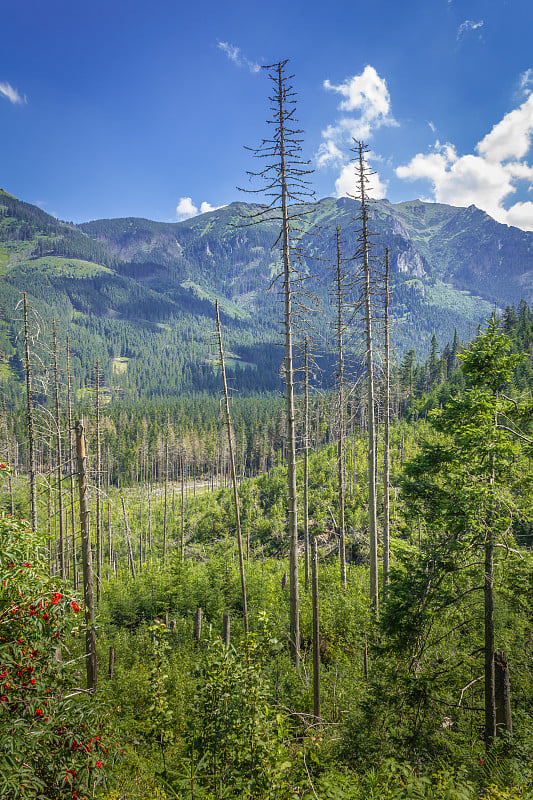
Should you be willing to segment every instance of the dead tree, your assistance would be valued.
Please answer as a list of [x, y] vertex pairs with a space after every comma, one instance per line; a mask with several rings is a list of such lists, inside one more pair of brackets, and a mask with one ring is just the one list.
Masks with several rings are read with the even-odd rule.
[[383, 584], [384, 592], [388, 584], [390, 549], [390, 403], [390, 345], [389, 312], [390, 293], [389, 288], [389, 251], [386, 247], [385, 258], [384, 291], [384, 412], [383, 471]]
[[93, 582], [92, 555], [90, 536], [90, 521], [88, 487], [88, 469], [84, 430], [82, 421], [78, 421], [75, 426], [79, 492], [81, 538], [82, 546], [83, 585], [85, 609], [86, 641], [86, 660], [87, 690], [95, 691], [97, 684], [97, 667], [95, 617]]
[[135, 562], [132, 545], [131, 538], [131, 530], [128, 522], [124, 498], [122, 495], [121, 499], [123, 514], [126, 536], [128, 562], [132, 576], [135, 580], [136, 575], [135, 568]]
[[29, 450], [29, 477], [30, 499], [30, 515], [31, 527], [34, 532], [37, 528], [37, 499], [36, 476], [35, 437], [33, 407], [32, 388], [32, 370], [30, 352], [29, 312], [26, 291], [23, 295], [24, 325], [25, 361], [26, 383], [27, 415]]
[[[12, 459], [12, 454], [10, 444], [7, 410], [6, 406], [5, 397], [3, 397], [3, 418], [5, 438], [5, 442], [7, 463], [13, 468]], [[13, 517], [15, 513], [15, 509], [13, 485], [11, 470], [8, 474], [8, 482], [10, 498], [10, 512]]]
[[101, 472], [102, 466], [101, 462], [100, 401], [100, 373], [99, 362], [97, 359], [95, 367], [95, 417], [96, 439], [96, 593], [97, 603], [100, 599], [101, 585], [102, 545], [102, 534], [101, 485]]
[[74, 445], [73, 440], [73, 426], [72, 411], [71, 388], [70, 354], [69, 335], [67, 330], [66, 339], [66, 357], [67, 379], [67, 403], [68, 425], [68, 441], [70, 469], [69, 468], [70, 481], [71, 528], [72, 557], [73, 579], [73, 586], [76, 590], [78, 583], [77, 574], [76, 530], [75, 513], [75, 484], [73, 464]]
[[231, 421], [224, 355], [218, 300], [216, 300], [216, 318], [221, 370], [223, 385], [228, 442], [230, 463], [233, 487], [235, 512], [241, 588], [243, 604], [243, 612], [244, 628], [246, 635], [248, 632], [248, 618], [247, 599], [241, 524], [238, 491], [238, 486], [235, 463], [235, 458], [233, 444], [233, 431]]
[[309, 519], [309, 407], [309, 343], [307, 335], [304, 341], [304, 387], [303, 436], [304, 471], [303, 507], [304, 525], [304, 555], [305, 577], [305, 588], [307, 592], [309, 583], [310, 561]]
[[345, 592], [347, 587], [346, 566], [345, 521], [345, 469], [344, 465], [345, 457], [344, 452], [345, 430], [345, 387], [344, 383], [345, 363], [345, 340], [352, 322], [353, 308], [348, 302], [348, 297], [353, 291], [353, 277], [345, 267], [345, 262], [341, 250], [340, 228], [336, 227], [336, 258], [333, 270], [333, 297], [335, 305], [334, 336], [337, 353], [337, 417], [338, 423], [337, 462], [338, 484], [338, 503], [339, 515], [338, 524], [340, 567], [340, 576], [342, 588]]
[[56, 486], [59, 521], [59, 562], [61, 579], [65, 579], [66, 575], [65, 539], [64, 530], [63, 505], [62, 478], [63, 465], [61, 427], [59, 391], [59, 377], [56, 326], [55, 319], [53, 322], [53, 357], [54, 379], [55, 420], [57, 472]]
[[371, 258], [371, 233], [369, 229], [368, 185], [369, 173], [365, 155], [368, 148], [361, 142], [356, 142], [355, 152], [356, 156], [355, 170], [358, 188], [357, 198], [360, 202], [360, 213], [358, 219], [358, 248], [356, 256], [360, 264], [359, 278], [361, 289], [360, 304], [363, 311], [365, 346], [367, 401], [368, 463], [369, 527], [370, 553], [370, 595], [375, 614], [379, 615], [378, 560], [377, 493], [376, 478], [376, 433], [374, 379], [373, 298], [374, 293]]
[[319, 725], [321, 717], [321, 698], [320, 675], [320, 633], [319, 600], [318, 569], [318, 555], [316, 530], [313, 530], [311, 537], [311, 557], [312, 587], [313, 649], [313, 711], [315, 723]]
[[297, 498], [296, 471], [296, 427], [295, 423], [293, 339], [294, 331], [293, 308], [295, 269], [293, 265], [294, 250], [293, 245], [298, 236], [296, 230], [297, 220], [301, 218], [301, 203], [313, 196], [306, 177], [309, 173], [306, 162], [302, 161], [300, 133], [295, 118], [295, 93], [290, 83], [292, 76], [286, 74], [287, 60], [265, 67], [273, 88], [270, 98], [272, 118], [269, 122], [273, 127], [271, 138], [264, 140], [254, 154], [265, 161], [266, 165], [258, 172], [249, 174], [259, 178], [263, 185], [256, 191], [267, 197], [268, 202], [260, 207], [249, 219], [250, 225], [260, 222], [266, 218], [280, 223], [280, 231], [275, 244], [280, 244], [282, 267], [281, 271], [283, 304], [284, 355], [283, 368], [285, 381], [287, 460], [289, 564], [290, 582], [290, 624], [289, 643], [292, 660], [298, 668], [300, 659]]

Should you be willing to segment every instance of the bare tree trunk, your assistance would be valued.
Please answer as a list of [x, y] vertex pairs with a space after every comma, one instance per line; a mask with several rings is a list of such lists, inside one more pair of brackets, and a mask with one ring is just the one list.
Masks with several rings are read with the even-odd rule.
[[164, 494], [164, 513], [163, 536], [163, 562], [166, 558], [167, 548], [167, 514], [168, 492], [168, 467], [169, 463], [168, 454], [168, 439], [165, 443], [165, 471]]
[[336, 329], [338, 364], [337, 380], [338, 420], [338, 434], [337, 457], [339, 512], [339, 545], [341, 586], [345, 592], [347, 587], [346, 568], [345, 533], [345, 487], [344, 464], [344, 442], [345, 430], [344, 407], [344, 363], [343, 340], [343, 283], [341, 271], [342, 261], [340, 243], [340, 231], [337, 226], [336, 233], [336, 248], [337, 252], [336, 275], [336, 290], [337, 312]]
[[228, 612], [224, 612], [223, 615], [222, 636], [222, 640], [226, 648], [229, 648], [230, 644], [230, 616]]
[[386, 247], [385, 260], [385, 284], [384, 321], [384, 378], [385, 386], [384, 409], [384, 440], [383, 444], [384, 458], [383, 487], [383, 585], [385, 591], [388, 584], [389, 576], [390, 544], [390, 402], [390, 350], [389, 327], [389, 251]]
[[115, 660], [115, 650], [114, 646], [109, 646], [108, 674], [110, 681], [113, 677], [114, 668]]
[[99, 362], [97, 359], [95, 369], [95, 412], [96, 434], [96, 598], [98, 603], [100, 600], [101, 582], [102, 548], [101, 511], [101, 450], [100, 427], [100, 375]]
[[305, 574], [305, 588], [307, 592], [309, 583], [310, 563], [309, 517], [308, 508], [309, 510], [309, 347], [308, 338], [306, 335], [304, 345], [304, 447], [304, 480], [303, 503], [304, 527], [304, 552]]
[[225, 368], [224, 354], [220, 321], [218, 300], [216, 300], [216, 320], [218, 336], [221, 369], [223, 384], [228, 442], [230, 463], [233, 486], [238, 549], [241, 586], [243, 606], [243, 617], [245, 634], [248, 634], [248, 615], [246, 586], [244, 562], [238, 490], [233, 443], [233, 433], [230, 414], [228, 391]]
[[151, 554], [152, 542], [152, 520], [151, 497], [151, 486], [149, 483], [148, 492], [148, 550]]
[[202, 607], [198, 607], [195, 613], [194, 622], [194, 637], [197, 643], [201, 640], [202, 621]]
[[[484, 548], [484, 689], [485, 711], [485, 742], [487, 749], [491, 746], [496, 735], [495, 679], [495, 638], [494, 615], [494, 537], [492, 525], [492, 510], [486, 528], [486, 532]], [[494, 483], [494, 455], [492, 455], [492, 466], [491, 487]]]
[[285, 143], [285, 129], [286, 115], [284, 107], [286, 95], [286, 89], [283, 76], [283, 66], [280, 62], [277, 67], [277, 92], [275, 100], [277, 107], [277, 122], [279, 126], [279, 149], [282, 215], [282, 230], [281, 234], [283, 263], [285, 353], [284, 366], [286, 390], [287, 472], [288, 490], [288, 513], [290, 596], [290, 648], [292, 660], [299, 668], [300, 652], [299, 606], [298, 565], [297, 487], [296, 482], [296, 441], [294, 395], [293, 339], [292, 322], [292, 301], [288, 196]]
[[[10, 445], [7, 412], [5, 397], [3, 399], [4, 425], [6, 444], [6, 454], [7, 462], [13, 470], [14, 466], [12, 463], [12, 455]], [[12, 474], [10, 470], [8, 474], [8, 482], [10, 498], [10, 512], [13, 517], [15, 513], [15, 509], [13, 487]]]
[[34, 532], [37, 528], [37, 502], [36, 479], [35, 440], [33, 410], [32, 387], [32, 375], [30, 355], [29, 328], [29, 315], [26, 291], [23, 296], [24, 320], [25, 358], [26, 376], [27, 414], [29, 449], [29, 478], [30, 500], [30, 511], [31, 527]]
[[495, 694], [496, 716], [496, 726], [497, 734], [501, 735], [504, 731], [512, 735], [513, 731], [510, 697], [510, 684], [508, 663], [504, 652], [496, 652], [494, 661], [495, 667]]
[[317, 547], [316, 530], [311, 533], [311, 560], [312, 582], [312, 601], [313, 633], [313, 711], [315, 723], [319, 725], [321, 718], [321, 698], [320, 675], [320, 636], [319, 603], [318, 566], [318, 551]]
[[73, 461], [74, 457], [73, 426], [72, 411], [71, 390], [70, 352], [69, 339], [69, 335], [67, 330], [66, 341], [67, 388], [68, 433], [68, 442], [70, 467], [69, 471], [70, 479], [71, 530], [73, 581], [74, 590], [78, 588], [77, 565], [76, 538], [75, 495], [75, 485]]
[[55, 416], [56, 436], [57, 475], [56, 480], [59, 521], [59, 557], [60, 575], [63, 580], [66, 576], [65, 542], [64, 531], [63, 506], [62, 481], [62, 469], [63, 467], [60, 410], [59, 395], [59, 379], [58, 366], [57, 347], [56, 324], [54, 319], [53, 324], [53, 351], [54, 373]]
[[82, 548], [83, 582], [85, 610], [86, 638], [86, 654], [87, 688], [92, 691], [96, 690], [97, 682], [97, 667], [95, 617], [93, 586], [92, 556], [90, 536], [90, 523], [87, 472], [87, 460], [84, 430], [82, 422], [78, 421], [75, 426], [76, 434], [76, 445], [78, 472], [80, 512], [80, 520]]
[[496, 732], [495, 689], [494, 654], [494, 605], [493, 588], [494, 582], [493, 553], [494, 549], [492, 529], [489, 525], [486, 533], [484, 571], [484, 594], [485, 664], [484, 672], [485, 678], [484, 684], [485, 688], [485, 742], [488, 749], [494, 740]]
[[375, 405], [373, 370], [374, 369], [372, 319], [370, 261], [370, 239], [368, 227], [368, 217], [365, 154], [363, 143], [357, 142], [358, 166], [359, 198], [361, 202], [361, 228], [360, 237], [364, 284], [365, 329], [366, 343], [367, 401], [368, 433], [368, 476], [369, 510], [370, 566], [370, 595], [375, 614], [379, 615], [378, 566], [377, 516], [376, 482]]
[[184, 492], [185, 486], [184, 463], [184, 457], [182, 452], [180, 460], [181, 494], [181, 501], [180, 514], [181, 518], [180, 539], [180, 553], [181, 561], [183, 564], [184, 558], [184, 549], [185, 527], [185, 501]]
[[127, 516], [125, 505], [124, 497], [122, 495], [121, 500], [122, 505], [126, 536], [128, 561], [130, 568], [131, 573], [134, 580], [136, 576], [135, 569], [135, 560], [134, 558], [131, 540], [131, 532], [128, 521]]

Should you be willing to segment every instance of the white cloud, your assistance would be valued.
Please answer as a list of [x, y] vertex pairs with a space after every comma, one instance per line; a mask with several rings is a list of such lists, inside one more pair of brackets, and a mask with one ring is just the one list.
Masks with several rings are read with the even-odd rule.
[[435, 124], [431, 121], [428, 121], [427, 123], [429, 127], [434, 134], [436, 133], [436, 128]]
[[[322, 132], [323, 139], [314, 158], [318, 168], [333, 167], [342, 168], [335, 184], [337, 196], [355, 193], [355, 179], [352, 167], [349, 163], [351, 159], [350, 152], [354, 140], [367, 141], [372, 138], [374, 131], [384, 126], [394, 126], [398, 124], [392, 115], [390, 96], [385, 79], [379, 76], [374, 67], [367, 65], [361, 74], [350, 77], [339, 84], [332, 84], [330, 80], [325, 80], [323, 85], [325, 89], [340, 94], [342, 98], [337, 109], [343, 113], [336, 121], [328, 125]], [[387, 186], [379, 180], [379, 176], [373, 175], [371, 184], [374, 197], [383, 197]]]
[[0, 82], [0, 95], [8, 99], [11, 103], [16, 104], [20, 104], [27, 103], [27, 99], [25, 95], [21, 96], [19, 92], [7, 82]]
[[191, 197], [181, 197], [176, 208], [176, 217], [178, 221], [181, 221], [197, 215], [199, 212], [197, 207], [193, 203]]
[[[335, 188], [337, 197], [348, 196], [358, 196], [359, 190], [359, 184], [357, 175], [353, 163], [343, 165], [339, 176], [335, 182]], [[388, 186], [388, 182], [382, 182], [379, 176], [376, 172], [372, 172], [369, 176], [369, 181], [367, 187], [368, 197], [376, 199], [385, 198]]]
[[227, 42], [218, 41], [218, 48], [222, 50], [231, 61], [240, 67], [246, 67], [252, 73], [258, 73], [260, 70], [260, 65], [250, 60], [245, 56], [244, 56], [239, 48]]
[[338, 106], [338, 110], [349, 113], [357, 112], [357, 116], [342, 117], [323, 131], [323, 135], [327, 145], [330, 141], [336, 144], [343, 142], [351, 142], [352, 138], [361, 139], [367, 139], [371, 138], [373, 131], [385, 125], [398, 125], [390, 112], [390, 95], [385, 81], [372, 66], [367, 65], [362, 73], [346, 79], [342, 84], [334, 85], [328, 80], [324, 81], [324, 88], [339, 94], [344, 98]]
[[209, 202], [205, 201], [201, 202], [200, 209], [192, 202], [192, 197], [181, 197], [176, 208], [176, 218], [178, 221], [182, 221], [198, 215], [207, 213], [218, 210], [224, 206], [212, 206]]
[[458, 29], [457, 36], [458, 41], [468, 32], [481, 28], [484, 24], [483, 20], [476, 22], [467, 19], [461, 23]]
[[203, 214], [218, 210], [218, 209], [224, 207], [222, 206], [213, 206], [209, 203], [205, 201], [204, 200], [201, 204], [200, 209], [200, 213]]
[[533, 202], [527, 201], [529, 202], [516, 202], [508, 211], [506, 220], [507, 224], [512, 225], [525, 230], [533, 230]]
[[475, 205], [493, 216], [496, 220], [528, 230], [533, 230], [533, 202], [518, 202], [507, 208], [503, 205], [517, 192], [517, 181], [528, 181], [530, 191], [533, 186], [533, 167], [526, 159], [531, 147], [533, 132], [533, 93], [520, 107], [506, 114], [476, 146], [476, 154], [458, 155], [453, 145], [437, 142], [429, 153], [418, 153], [408, 164], [397, 167], [396, 174], [399, 178], [408, 180], [427, 179], [432, 185], [434, 200], [459, 206]]
[[529, 68], [523, 73], [519, 77], [519, 91], [528, 97], [533, 91], [533, 69]]
[[530, 149], [533, 130], [533, 95], [530, 95], [526, 101], [518, 108], [505, 115], [503, 119], [498, 123], [492, 129], [477, 146], [477, 151], [489, 161], [501, 161], [511, 159], [523, 159]]
[[319, 168], [329, 165], [338, 165], [344, 163], [345, 157], [343, 153], [331, 138], [320, 144], [319, 148], [316, 155], [316, 163]]

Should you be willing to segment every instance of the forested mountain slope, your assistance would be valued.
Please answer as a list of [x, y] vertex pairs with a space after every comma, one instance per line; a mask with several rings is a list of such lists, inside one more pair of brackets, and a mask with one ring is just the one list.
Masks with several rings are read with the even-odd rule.
[[[281, 315], [276, 288], [268, 290], [279, 270], [276, 243], [278, 224], [273, 219], [250, 225], [251, 204], [235, 203], [183, 222], [164, 223], [132, 218], [94, 221], [78, 226], [60, 222], [41, 210], [0, 191], [0, 332], [1, 378], [6, 394], [15, 394], [22, 378], [21, 314], [17, 306], [24, 292], [44, 322], [39, 334], [42, 341], [55, 318], [61, 343], [69, 328], [74, 384], [78, 392], [87, 384], [98, 359], [107, 388], [122, 397], [155, 397], [218, 389], [218, 376], [213, 352], [214, 300], [218, 297], [222, 310], [229, 371], [241, 392], [268, 391], [279, 387], [278, 321]], [[452, 339], [454, 327], [465, 340], [496, 303], [500, 306], [533, 298], [533, 234], [501, 225], [474, 207], [463, 209], [417, 201], [395, 204], [377, 200], [372, 208], [373, 254], [379, 265], [388, 246], [391, 260], [393, 337], [399, 356], [411, 347], [426, 357], [433, 334], [440, 343]], [[308, 208], [300, 243], [305, 254], [300, 268], [309, 279], [306, 286], [321, 299], [321, 314], [314, 316], [323, 335], [329, 315], [326, 265], [335, 255], [335, 228], [340, 227], [344, 258], [351, 259], [357, 250], [357, 201], [327, 198]]]

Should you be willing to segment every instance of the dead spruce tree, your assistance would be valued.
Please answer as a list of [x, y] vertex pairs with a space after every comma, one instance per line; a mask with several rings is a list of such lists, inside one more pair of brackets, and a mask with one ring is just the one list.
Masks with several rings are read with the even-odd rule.
[[366, 159], [367, 147], [361, 142], [356, 141], [354, 150], [355, 154], [355, 174], [357, 186], [356, 198], [360, 203], [360, 210], [357, 222], [358, 247], [356, 256], [359, 266], [356, 277], [359, 287], [359, 301], [358, 305], [361, 310], [364, 330], [366, 373], [367, 404], [368, 456], [368, 492], [370, 563], [370, 596], [376, 617], [379, 612], [378, 561], [377, 491], [376, 474], [376, 436], [374, 371], [375, 367], [373, 317], [375, 312], [374, 303], [376, 291], [375, 287], [376, 266], [371, 259], [372, 235], [369, 229], [369, 202], [368, 187], [371, 174]]
[[383, 452], [383, 574], [382, 579], [383, 589], [385, 593], [389, 578], [390, 534], [390, 407], [390, 329], [389, 312], [390, 300], [389, 277], [389, 249], [386, 247], [384, 269], [384, 315], [383, 319], [384, 325], [384, 372], [383, 376], [384, 384], [384, 400], [383, 417], [384, 429]]
[[34, 532], [37, 528], [37, 476], [35, 446], [35, 434], [33, 400], [32, 369], [32, 363], [30, 350], [32, 337], [30, 332], [29, 311], [26, 292], [23, 293], [24, 333], [26, 388], [27, 412], [29, 456], [29, 478], [30, 500], [30, 515], [31, 527]]
[[331, 325], [333, 333], [333, 345], [336, 351], [337, 361], [336, 373], [337, 393], [337, 437], [338, 509], [338, 522], [340, 573], [341, 585], [345, 592], [347, 587], [346, 564], [345, 499], [345, 455], [344, 450], [346, 430], [345, 411], [345, 354], [347, 342], [351, 339], [354, 309], [353, 304], [354, 280], [349, 260], [345, 259], [342, 252], [340, 228], [337, 226], [335, 234], [335, 262], [328, 268], [331, 278], [331, 284], [329, 288], [331, 302], [334, 307], [334, 313]]
[[290, 82], [293, 77], [286, 72], [287, 60], [264, 67], [272, 86], [270, 99], [272, 117], [268, 121], [272, 128], [271, 138], [265, 139], [253, 154], [265, 162], [265, 166], [257, 172], [248, 172], [251, 177], [258, 178], [262, 184], [261, 188], [254, 191], [267, 199], [249, 219], [249, 225], [267, 220], [280, 222], [280, 231], [274, 246], [279, 245], [281, 250], [282, 269], [279, 276], [282, 280], [284, 349], [283, 371], [285, 380], [288, 502], [288, 531], [290, 558], [289, 572], [290, 584], [290, 649], [293, 662], [298, 666], [300, 657], [298, 566], [298, 535], [296, 469], [296, 436], [294, 386], [294, 321], [293, 316], [294, 288], [297, 276], [294, 264], [295, 250], [301, 234], [299, 227], [302, 217], [302, 205], [313, 197], [307, 177], [310, 173], [307, 162], [302, 160], [301, 133], [295, 118], [296, 107], [295, 92]]
[[64, 529], [62, 476], [63, 472], [62, 437], [60, 406], [58, 351], [57, 340], [56, 323], [53, 319], [53, 355], [54, 389], [55, 425], [56, 443], [56, 484], [59, 530], [59, 558], [60, 574], [62, 579], [66, 579], [66, 545]]
[[226, 376], [225, 363], [218, 300], [216, 300], [216, 322], [218, 338], [221, 372], [222, 376], [225, 406], [225, 410], [229, 452], [234, 498], [237, 537], [239, 564], [243, 606], [243, 617], [245, 634], [248, 634], [248, 616], [246, 586], [241, 526], [240, 512], [238, 492], [238, 486], [235, 463], [235, 459], [233, 439], [233, 430], [231, 420], [229, 403], [228, 388]]

